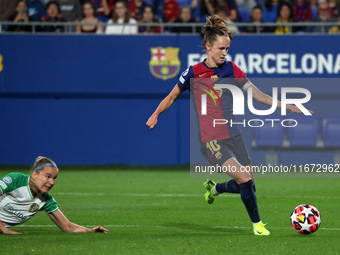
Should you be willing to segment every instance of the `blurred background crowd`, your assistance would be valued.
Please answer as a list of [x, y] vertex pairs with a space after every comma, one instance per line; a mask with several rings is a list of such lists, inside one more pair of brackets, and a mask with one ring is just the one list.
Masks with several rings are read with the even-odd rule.
[[[207, 15], [217, 14], [225, 19], [234, 33], [274, 33], [279, 34], [302, 33], [340, 33], [340, 26], [333, 24], [340, 21], [340, 0], [293, 0], [289, 1], [283, 0], [125, 0], [76, 0], [0, 0], [0, 21], [10, 21], [15, 23], [3, 23], [2, 32], [65, 32], [65, 27], [60, 22], [78, 22], [72, 27], [71, 32], [80, 33], [132, 34], [145, 33], [199, 33], [200, 29], [199, 23], [205, 22]], [[324, 25], [313, 26], [305, 22], [316, 22]], [[33, 22], [44, 22], [39, 25], [29, 26]], [[298, 26], [291, 26], [290, 23], [298, 23]], [[272, 26], [265, 26], [272, 22]], [[182, 25], [176, 24], [185, 23]]]

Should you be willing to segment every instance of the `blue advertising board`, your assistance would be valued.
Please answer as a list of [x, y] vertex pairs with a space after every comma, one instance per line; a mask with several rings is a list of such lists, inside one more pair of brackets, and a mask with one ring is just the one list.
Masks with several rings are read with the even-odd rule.
[[[203, 60], [202, 41], [198, 35], [131, 36], [81, 35], [0, 35], [0, 164], [12, 164], [16, 165], [31, 164], [37, 156], [41, 155], [50, 157], [60, 164], [81, 165], [121, 164], [142, 165], [164, 165], [189, 164], [190, 156], [190, 135], [189, 114], [190, 102], [188, 93], [184, 93], [166, 113], [160, 116], [156, 129], [151, 132], [144, 124], [160, 102], [171, 90], [176, 83], [181, 73], [189, 66]], [[244, 70], [250, 78], [340, 78], [340, 36], [333, 35], [313, 36], [240, 36], [235, 36], [227, 57], [232, 60]], [[312, 100], [308, 106], [319, 110], [321, 115], [329, 112], [327, 95], [332, 95], [334, 102], [340, 98], [340, 86], [325, 86], [312, 85]], [[265, 153], [251, 150], [252, 132], [247, 130], [243, 131], [250, 154], [255, 164], [263, 163]], [[271, 82], [263, 82], [259, 87], [267, 93], [271, 93]], [[326, 157], [321, 153], [323, 159], [332, 159], [332, 155], [329, 151]], [[299, 160], [293, 156], [289, 160]]]

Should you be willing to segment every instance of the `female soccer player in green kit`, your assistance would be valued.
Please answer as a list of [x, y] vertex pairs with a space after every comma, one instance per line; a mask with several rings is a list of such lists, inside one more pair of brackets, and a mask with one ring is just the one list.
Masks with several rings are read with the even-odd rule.
[[56, 164], [51, 159], [44, 157], [38, 157], [33, 165], [31, 175], [26, 175], [19, 173], [11, 173], [6, 175], [0, 179], [0, 231], [5, 234], [22, 234], [11, 230], [9, 228], [27, 221], [40, 211], [46, 211], [51, 220], [64, 232], [108, 232], [110, 231], [100, 226], [95, 227], [91, 229], [83, 227], [69, 221], [60, 210], [56, 202], [52, 196], [48, 194], [55, 184], [59, 171]]
[[[182, 73], [177, 84], [165, 99], [160, 103], [158, 107], [148, 120], [146, 124], [152, 130], [157, 124], [158, 116], [169, 108], [175, 101], [185, 90], [189, 90], [194, 97], [193, 101], [199, 121], [199, 130], [201, 149], [202, 153], [212, 165], [218, 165], [228, 169], [236, 169], [236, 172], [226, 172], [232, 179], [226, 182], [220, 183], [216, 183], [209, 179], [204, 184], [206, 191], [205, 198], [208, 203], [212, 204], [219, 193], [239, 193], [253, 224], [253, 234], [262, 236], [271, 235], [260, 218], [255, 191], [254, 178], [251, 169], [251, 164], [248, 153], [245, 146], [241, 132], [237, 126], [231, 126], [230, 123], [219, 127], [212, 127], [211, 122], [212, 119], [218, 119], [237, 120], [232, 111], [234, 102], [230, 92], [226, 89], [223, 89], [218, 97], [221, 103], [218, 109], [212, 100], [207, 100], [208, 108], [213, 109], [212, 113], [199, 115], [202, 103], [200, 99], [204, 91], [213, 91], [217, 94], [214, 87], [218, 80], [225, 78], [234, 81], [234, 85], [248, 93], [252, 90], [252, 97], [257, 101], [266, 105], [272, 106], [273, 102], [273, 98], [262, 92], [253, 84], [249, 80], [244, 72], [234, 63], [225, 59], [233, 37], [225, 21], [216, 14], [207, 18], [207, 22], [202, 29], [203, 37], [203, 42], [207, 56], [204, 61], [190, 67]], [[286, 105], [286, 109], [296, 113], [302, 112], [298, 107], [290, 105]], [[281, 102], [277, 100], [277, 107], [281, 109]], [[218, 148], [218, 151], [214, 151], [211, 147]]]

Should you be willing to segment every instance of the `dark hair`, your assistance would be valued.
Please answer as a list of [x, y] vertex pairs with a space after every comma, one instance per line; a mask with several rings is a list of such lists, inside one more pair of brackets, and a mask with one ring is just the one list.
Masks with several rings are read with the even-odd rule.
[[[115, 1], [115, 8], [118, 3], [122, 3], [125, 7], [127, 10], [125, 14], [124, 21], [124, 23], [128, 23], [130, 19], [130, 14], [128, 8], [127, 2], [123, 0], [117, 0], [119, 1]], [[115, 12], [114, 10], [112, 19], [115, 24], [118, 21], [118, 17]]]
[[256, 9], [260, 9], [262, 12], [262, 8], [261, 5], [257, 5], [253, 7], [252, 10], [252, 11]]
[[280, 4], [277, 10], [277, 18], [280, 18], [280, 14], [281, 10], [284, 6], [288, 7], [289, 11], [290, 11], [290, 15], [289, 15], [288, 19], [293, 19], [293, 12], [292, 7], [289, 3], [285, 2], [284, 2]]
[[226, 21], [217, 15], [213, 15], [208, 17], [205, 25], [202, 29], [201, 31], [203, 35], [203, 43], [204, 49], [207, 42], [208, 42], [212, 44], [213, 43], [217, 40], [217, 36], [224, 36], [228, 37], [231, 41], [233, 40], [233, 36], [226, 23]]
[[20, 2], [24, 2], [28, 8], [28, 5], [26, 1], [27, 0], [18, 0], [16, 4], [16, 8], [18, 6]]
[[155, 11], [153, 7], [150, 5], [146, 5], [143, 10], [143, 13], [146, 8], [150, 8], [153, 14], [155, 15]]
[[58, 14], [62, 13], [61, 12], [60, 6], [58, 2], [54, 1], [51, 1], [47, 3], [45, 8], [46, 10], [47, 11], [51, 4], [53, 4], [57, 7], [58, 11]]
[[[14, 8], [17, 8], [20, 2], [24, 2], [26, 6], [26, 14], [29, 15], [28, 10], [28, 5], [26, 1], [24, 0], [18, 0], [16, 4], [16, 7]], [[15, 13], [16, 14], [18, 14], [16, 10]]]
[[[49, 163], [55, 164], [55, 162], [49, 158], [40, 156], [36, 158], [36, 160], [31, 169], [31, 174], [33, 173], [35, 169], [42, 165]], [[34, 172], [37, 172], [39, 175], [39, 172], [44, 168], [40, 169], [39, 169]]]
[[251, 23], [254, 19], [253, 18], [252, 12], [257, 9], [261, 10], [261, 13], [263, 13], [263, 9], [262, 9], [261, 5], [257, 5], [253, 7], [251, 12], [250, 19]]
[[[87, 1], [83, 3], [83, 8], [85, 4], [87, 4], [91, 5], [92, 9], [93, 9], [93, 13], [94, 17], [97, 17], [98, 15], [97, 8], [94, 3], [90, 2], [91, 1]], [[85, 17], [84, 12], [83, 13], [83, 17]]]
[[180, 8], [180, 12], [181, 14], [184, 9], [189, 9], [191, 14], [192, 12], [191, 7], [187, 5], [183, 6]]

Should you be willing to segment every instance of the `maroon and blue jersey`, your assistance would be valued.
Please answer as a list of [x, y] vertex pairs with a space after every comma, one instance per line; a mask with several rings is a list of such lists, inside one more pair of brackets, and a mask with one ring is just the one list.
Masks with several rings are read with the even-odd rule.
[[[226, 61], [219, 67], [209, 68], [204, 61], [192, 66], [183, 72], [177, 84], [182, 91], [190, 90], [191, 96], [198, 118], [200, 134], [200, 141], [206, 143], [215, 140], [221, 140], [235, 136], [241, 133], [241, 132], [237, 124], [230, 125], [231, 121], [235, 123], [237, 119], [233, 112], [233, 98], [229, 89], [221, 88], [214, 88], [215, 85], [219, 83], [223, 83], [227, 80], [229, 85], [236, 86], [246, 91], [248, 79], [243, 71], [232, 61]], [[201, 114], [202, 100], [202, 94], [210, 94], [206, 96], [207, 114]], [[214, 119], [222, 119], [227, 121], [227, 123], [222, 125], [221, 124], [213, 126]]]

